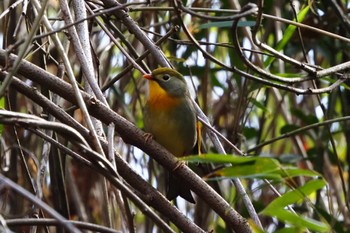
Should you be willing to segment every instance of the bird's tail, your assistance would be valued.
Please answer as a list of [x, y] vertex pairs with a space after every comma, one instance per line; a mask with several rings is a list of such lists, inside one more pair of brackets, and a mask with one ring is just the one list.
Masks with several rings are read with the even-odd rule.
[[195, 201], [191, 193], [191, 191], [186, 184], [173, 175], [168, 172], [167, 192], [166, 196], [169, 201], [170, 199], [170, 201], [174, 199], [178, 196], [180, 196], [189, 202], [195, 204]]

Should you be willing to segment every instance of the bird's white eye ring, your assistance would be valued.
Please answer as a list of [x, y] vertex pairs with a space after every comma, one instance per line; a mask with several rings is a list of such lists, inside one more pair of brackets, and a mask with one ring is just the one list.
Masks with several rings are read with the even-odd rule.
[[162, 78], [164, 81], [168, 81], [170, 78], [171, 77], [167, 74], [166, 74], [162, 76]]

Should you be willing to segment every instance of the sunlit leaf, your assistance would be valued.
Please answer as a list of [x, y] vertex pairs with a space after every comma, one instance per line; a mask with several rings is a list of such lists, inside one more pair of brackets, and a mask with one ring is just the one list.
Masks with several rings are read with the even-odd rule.
[[225, 164], [229, 164], [230, 166], [225, 167], [215, 172], [215, 175], [223, 177], [227, 177], [231, 178], [234, 177], [257, 178], [278, 179], [287, 178], [291, 178], [297, 176], [319, 177], [321, 175], [316, 172], [311, 170], [301, 169], [296, 167], [288, 166], [284, 166], [279, 163], [279, 161], [273, 158], [265, 157], [239, 156], [232, 155], [212, 154], [205, 154], [198, 156], [191, 156], [180, 158], [189, 162], [202, 162], [206, 163], [210, 162], [213, 163]]
[[321, 232], [328, 232], [330, 226], [322, 222], [307, 218], [297, 214], [291, 212], [287, 209], [285, 207], [303, 200], [309, 195], [324, 187], [327, 183], [322, 179], [314, 179], [316, 180], [311, 180], [304, 185], [294, 190], [288, 192], [277, 198], [270, 203], [261, 213], [262, 214], [270, 216], [275, 217], [281, 221], [291, 224], [294, 226], [304, 227], [314, 231]]
[[273, 216], [282, 221], [288, 224], [290, 224], [294, 226], [297, 226], [303, 229], [308, 229], [312, 231], [321, 232], [330, 232], [330, 227], [328, 224], [309, 218], [301, 216], [302, 215], [295, 214], [287, 210], [281, 209], [275, 209], [271, 214], [270, 216]]
[[[296, 26], [292, 25], [289, 25], [285, 31], [283, 35], [283, 37], [277, 44], [274, 49], [277, 51], [279, 51], [283, 50], [290, 40], [294, 34], [296, 30]], [[302, 22], [309, 11], [310, 7], [308, 6], [305, 7], [305, 8], [301, 10], [297, 16], [298, 22]], [[264, 66], [267, 67], [275, 60], [275, 57], [269, 56], [264, 63]]]
[[276, 231], [273, 233], [304, 233], [305, 231], [306, 230], [302, 228], [292, 227], [286, 227], [288, 228], [284, 228]]
[[306, 169], [302, 169], [295, 167], [282, 167], [284, 168], [280, 170], [282, 176], [286, 178], [289, 178], [299, 176], [316, 177], [322, 177], [320, 176], [322, 175], [315, 171]]
[[203, 154], [199, 156], [190, 156], [182, 157], [181, 160], [184, 160], [190, 162], [195, 162], [222, 163], [228, 163], [237, 164], [248, 163], [256, 160], [257, 157], [246, 157], [234, 155], [214, 154]]
[[289, 205], [297, 202], [304, 199], [305, 197], [313, 192], [314, 192], [323, 187], [327, 184], [326, 183], [323, 179], [316, 179], [310, 181], [304, 185], [296, 189], [284, 194], [280, 197], [277, 198], [268, 205], [263, 211], [263, 213], [270, 213], [274, 211], [274, 209], [283, 208]]

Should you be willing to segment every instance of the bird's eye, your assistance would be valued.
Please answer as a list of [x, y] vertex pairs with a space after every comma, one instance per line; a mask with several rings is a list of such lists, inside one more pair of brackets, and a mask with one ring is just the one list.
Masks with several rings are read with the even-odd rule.
[[162, 76], [162, 78], [164, 81], [168, 81], [170, 78], [171, 77], [167, 74], [166, 74]]

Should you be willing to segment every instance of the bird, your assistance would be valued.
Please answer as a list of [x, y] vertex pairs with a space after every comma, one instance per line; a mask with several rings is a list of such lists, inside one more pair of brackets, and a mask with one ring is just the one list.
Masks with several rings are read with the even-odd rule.
[[[165, 148], [176, 157], [182, 157], [191, 154], [196, 143], [197, 139], [197, 125], [196, 112], [185, 80], [182, 74], [173, 69], [165, 67], [161, 67], [154, 70], [149, 74], [142, 75], [149, 81], [148, 90], [148, 95], [144, 109], [144, 128], [146, 132], [150, 134], [153, 139]], [[179, 196], [191, 203], [196, 203], [189, 188], [177, 177], [176, 177], [169, 172], [168, 176], [166, 196], [168, 200], [172, 200]]]

